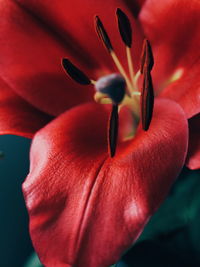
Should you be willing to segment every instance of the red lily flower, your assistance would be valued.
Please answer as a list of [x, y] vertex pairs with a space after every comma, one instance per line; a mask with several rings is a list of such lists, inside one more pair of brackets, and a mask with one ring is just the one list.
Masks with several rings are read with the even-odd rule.
[[116, 262], [122, 254], [137, 238], [150, 217], [155, 211], [168, 193], [169, 188], [178, 174], [184, 162], [187, 139], [186, 123], [183, 113], [177, 104], [168, 100], [160, 100], [155, 105], [155, 110], [150, 129], [146, 132], [139, 128], [135, 139], [125, 144], [121, 143], [114, 158], [109, 158], [107, 152], [106, 132], [107, 124], [107, 114], [103, 108], [95, 104], [87, 104], [73, 109], [65, 113], [37, 133], [33, 141], [31, 152], [31, 166], [30, 173], [23, 186], [26, 202], [30, 217], [30, 229], [33, 243], [43, 264], [47, 266], [108, 266]]
[[[92, 100], [93, 91], [91, 86], [84, 90], [81, 86], [67, 80], [60, 65], [60, 59], [64, 56], [70, 56], [77, 65], [92, 77], [96, 78], [113, 69], [113, 65], [106, 52], [99, 44], [94, 32], [92, 20], [95, 14], [99, 14], [105, 25], [112, 40], [115, 40], [115, 50], [120, 59], [124, 61], [124, 51], [116, 27], [113, 23], [114, 19], [113, 11], [116, 7], [120, 7], [128, 14], [134, 28], [133, 57], [135, 69], [138, 69], [138, 65], [143, 36], [142, 29], [144, 29], [146, 37], [150, 40], [154, 51], [155, 65], [152, 73], [153, 77], [154, 87], [160, 95], [175, 100], [182, 106], [190, 120], [190, 137], [195, 132], [193, 128], [192, 117], [199, 114], [200, 101], [199, 70], [199, 54], [198, 49], [200, 41], [199, 26], [199, 1], [166, 0], [158, 3], [153, 0], [144, 1], [114, 0], [107, 4], [100, 2], [84, 1], [84, 9], [79, 9], [79, 0], [72, 2], [60, 1], [54, 7], [48, 0], [42, 1], [6, 0], [0, 6], [3, 25], [0, 30], [1, 46], [1, 62], [0, 67], [3, 86], [1, 90], [2, 97], [0, 106], [1, 122], [0, 129], [2, 133], [7, 133], [31, 136], [43, 125], [49, 121], [49, 115], [56, 116], [75, 105]], [[187, 164], [190, 169], [200, 168], [199, 148], [198, 139], [194, 140], [190, 138], [188, 159]], [[170, 84], [169, 80], [182, 73], [182, 77]], [[27, 114], [34, 119], [27, 123], [26, 116], [21, 114]], [[11, 93], [16, 100], [9, 100]], [[135, 21], [132, 15], [139, 17]], [[34, 121], [35, 126], [28, 123]], [[177, 11], [180, 19], [177, 21]], [[85, 27], [79, 27], [83, 23]], [[5, 103], [4, 97], [8, 98]], [[43, 118], [47, 116], [47, 121]]]
[[[28, 110], [36, 125], [30, 126], [18, 117], [17, 130], [14, 122], [16, 118], [8, 112], [11, 100], [6, 102], [8, 123], [1, 128], [1, 132], [19, 133], [28, 137], [52, 118], [46, 114], [58, 117], [37, 133], [33, 141], [31, 152], [31, 169], [23, 188], [30, 217], [30, 228], [34, 245], [43, 263], [47, 266], [107, 266], [117, 261], [120, 256], [136, 239], [152, 214], [159, 206], [184, 163], [187, 147], [187, 125], [184, 114], [179, 105], [170, 100], [162, 99], [155, 101], [155, 109], [149, 130], [145, 133], [139, 125], [135, 138], [130, 141], [119, 143], [115, 157], [110, 159], [107, 154], [106, 129], [108, 115], [106, 109], [96, 104], [85, 104], [64, 112], [68, 108], [85, 101], [91, 100], [93, 90], [90, 84], [87, 89], [65, 78], [60, 65], [60, 58], [69, 54], [74, 63], [95, 79], [113, 71], [114, 67], [106, 52], [98, 42], [92, 24], [93, 16], [99, 14], [115, 45], [115, 52], [124, 63], [123, 47], [117, 29], [113, 29], [114, 11], [118, 6], [131, 15], [133, 6], [129, 1], [109, 1], [109, 4], [89, 1], [84, 1], [84, 9], [79, 9], [79, 0], [69, 3], [60, 0], [54, 8], [49, 1], [26, 1], [7, 1], [1, 7], [5, 23], [1, 30], [2, 42], [2, 55], [1, 72], [6, 87], [5, 96], [11, 94], [16, 100], [12, 111], [19, 106], [21, 114]], [[194, 46], [187, 46], [189, 56], [179, 54], [174, 65], [174, 54], [170, 56], [166, 51], [176, 51], [173, 41], [180, 26], [170, 28], [171, 33], [161, 45], [150, 31], [152, 20], [144, 21], [150, 15], [151, 1], [146, 1], [139, 16], [142, 24], [132, 18], [131, 22], [134, 27], [133, 57], [135, 70], [138, 66], [143, 37], [141, 25], [152, 42], [155, 55], [155, 68], [153, 72], [157, 93], [168, 81], [179, 68], [184, 69], [181, 77], [175, 82], [168, 85], [162, 92], [163, 96], [168, 96], [181, 104], [189, 118], [198, 113], [199, 103], [197, 81], [193, 79], [198, 73], [198, 59], [193, 51]], [[167, 10], [171, 10], [172, 1], [163, 1], [162, 22], [164, 29], [168, 18]], [[196, 166], [199, 155], [190, 150], [194, 159], [191, 166]], [[177, 9], [185, 11], [180, 1], [175, 1]], [[192, 10], [187, 20], [195, 19], [195, 14]], [[194, 80], [191, 91], [187, 84]], [[30, 30], [35, 34], [35, 38], [29, 37]], [[163, 60], [169, 64], [166, 72]], [[159, 14], [154, 4], [154, 14]], [[140, 5], [138, 3], [137, 11], [134, 15], [138, 14]], [[161, 69], [166, 76], [160, 75]], [[177, 93], [171, 93], [174, 87]]]

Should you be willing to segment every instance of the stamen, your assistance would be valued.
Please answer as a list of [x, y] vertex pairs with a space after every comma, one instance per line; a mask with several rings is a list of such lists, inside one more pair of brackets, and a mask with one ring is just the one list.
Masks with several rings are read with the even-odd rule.
[[113, 48], [111, 42], [105, 29], [103, 25], [103, 24], [98, 16], [95, 17], [96, 26], [96, 30], [100, 39], [101, 39], [103, 43], [107, 49], [109, 53], [113, 50]]
[[137, 96], [141, 96], [141, 92], [137, 91], [136, 91], [132, 93], [133, 97], [134, 95]]
[[154, 93], [151, 75], [151, 71], [153, 67], [154, 63], [154, 61], [151, 46], [148, 40], [146, 39], [145, 38], [143, 45], [143, 50], [141, 60], [141, 72], [144, 76], [143, 81], [143, 85], [141, 99], [141, 112], [142, 124], [143, 130], [147, 131], [150, 125], [152, 117], [153, 112], [154, 100]]
[[112, 109], [109, 120], [108, 137], [108, 149], [110, 156], [110, 157], [114, 157], [116, 149], [117, 144], [118, 130], [118, 105], [114, 104], [112, 105]]
[[119, 8], [118, 7], [116, 14], [117, 14], [118, 22], [118, 26], [121, 37], [123, 41], [126, 46], [126, 51], [128, 64], [129, 70], [130, 75], [133, 86], [135, 87], [134, 78], [134, 71], [132, 59], [131, 53], [132, 39], [132, 30], [130, 21], [127, 15]]
[[133, 90], [132, 85], [123, 67], [114, 51], [113, 50], [110, 54], [113, 59], [113, 60], [115, 63], [115, 64], [119, 71], [124, 77], [124, 78], [126, 81], [129, 94], [131, 95], [131, 94]]
[[134, 80], [135, 88], [138, 89], [138, 85], [137, 85], [139, 77], [140, 77], [141, 73], [141, 72], [142, 71], [138, 70], [135, 75], [134, 78]]
[[132, 86], [130, 81], [123, 67], [113, 49], [113, 47], [106, 31], [103, 25], [103, 24], [98, 16], [95, 17], [96, 28], [98, 35], [100, 39], [103, 43], [110, 54], [115, 64], [119, 71], [124, 77], [126, 81], [129, 92], [130, 95], [132, 91]]
[[127, 47], [131, 48], [132, 42], [132, 31], [130, 22], [126, 14], [119, 8], [117, 8], [117, 12], [116, 12], [118, 20], [118, 26], [121, 37], [126, 46], [129, 46]]
[[91, 84], [95, 85], [96, 83], [96, 81], [94, 80], [90, 80], [91, 82]]
[[151, 46], [148, 40], [146, 38], [143, 43], [143, 47], [141, 59], [141, 63], [140, 70], [143, 75], [144, 69], [145, 68], [147, 68], [150, 72], [152, 69], [154, 64], [154, 60], [152, 51]]
[[143, 70], [146, 58], [146, 43], [144, 39], [143, 44], [141, 56], [140, 63], [140, 70], [141, 74], [143, 74]]
[[138, 97], [134, 97], [138, 95], [139, 96], [140, 92], [134, 92], [132, 96], [132, 97], [127, 96], [129, 95], [125, 95], [125, 96], [122, 103], [120, 104], [119, 108], [123, 106], [125, 106], [129, 108], [132, 112], [133, 115], [136, 120], [139, 120], [139, 116], [140, 110], [139, 102], [138, 100], [140, 99], [137, 99]]
[[99, 103], [100, 104], [113, 104], [113, 103], [112, 99], [107, 96], [109, 95], [100, 92], [96, 92], [94, 95], [94, 98], [95, 102]]
[[99, 103], [102, 104], [112, 104], [113, 103], [111, 99], [109, 98], [104, 98], [100, 99]]
[[129, 70], [130, 75], [133, 86], [136, 87], [135, 81], [135, 77], [133, 65], [131, 53], [131, 50], [127, 45], [126, 50], [127, 58]]
[[142, 126], [144, 131], [147, 131], [149, 128], [151, 121], [153, 112], [154, 100], [154, 93], [151, 75], [150, 72], [151, 71], [145, 70], [144, 75], [143, 86], [141, 98], [141, 112]]
[[88, 85], [94, 82], [92, 81], [94, 80], [90, 80], [82, 71], [69, 61], [69, 59], [63, 58], [62, 61], [62, 65], [67, 74], [74, 80], [78, 83], [84, 85]]

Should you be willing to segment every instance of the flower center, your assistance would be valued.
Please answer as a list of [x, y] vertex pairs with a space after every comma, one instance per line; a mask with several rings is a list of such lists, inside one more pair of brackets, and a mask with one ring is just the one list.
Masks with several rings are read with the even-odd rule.
[[[122, 107], [126, 106], [132, 114], [135, 122], [139, 123], [139, 118], [141, 118], [143, 130], [147, 131], [149, 128], [153, 113], [154, 97], [151, 75], [151, 71], [154, 63], [153, 56], [150, 44], [146, 38], [144, 41], [143, 50], [141, 58], [141, 68], [135, 73], [133, 66], [131, 53], [132, 39], [132, 31], [131, 24], [126, 14], [122, 10], [118, 8], [116, 14], [117, 15], [119, 32], [126, 49], [126, 53], [129, 71], [128, 75], [123, 66], [115, 53], [109, 37], [99, 17], [97, 15], [95, 19], [96, 25], [96, 30], [100, 38], [115, 64], [119, 72], [120, 73], [114, 73], [101, 77], [96, 81], [87, 77], [87, 75], [73, 64], [67, 59], [62, 59], [62, 65], [69, 76], [77, 82], [83, 85], [93, 84], [95, 89], [94, 100], [99, 103], [104, 104], [111, 104], [112, 108], [109, 119], [108, 139], [110, 156], [114, 157], [117, 143], [118, 127], [118, 114]], [[141, 74], [143, 78], [142, 92], [139, 91], [138, 80]], [[132, 134], [128, 133], [130, 139], [134, 137], [135, 130], [133, 125]]]
[[124, 98], [125, 94], [126, 86], [126, 82], [123, 76], [119, 74], [115, 73], [113, 74], [107, 75], [98, 79], [96, 83], [95, 84], [95, 88], [97, 92], [94, 97], [94, 98], [96, 101], [101, 103], [101, 100], [105, 98], [109, 98], [107, 99], [110, 100], [111, 103], [117, 104], [121, 103]]

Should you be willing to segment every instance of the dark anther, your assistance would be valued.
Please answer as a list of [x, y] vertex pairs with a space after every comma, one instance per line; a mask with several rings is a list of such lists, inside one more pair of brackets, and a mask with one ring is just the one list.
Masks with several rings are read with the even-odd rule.
[[115, 73], [103, 77], [98, 80], [95, 85], [95, 89], [100, 92], [106, 94], [112, 99], [113, 103], [118, 104], [123, 100], [125, 94], [126, 82], [122, 75]]
[[101, 21], [97, 15], [95, 18], [96, 28], [96, 30], [100, 39], [101, 39], [105, 46], [108, 50], [110, 53], [113, 49], [111, 42], [105, 29], [102, 22]]
[[65, 58], [63, 58], [62, 61], [62, 65], [64, 69], [70, 77], [78, 83], [83, 85], [87, 85], [91, 84], [91, 80], [78, 68], [67, 59]]
[[154, 63], [154, 60], [152, 51], [151, 46], [148, 40], [146, 38], [143, 43], [143, 47], [141, 59], [141, 65], [140, 70], [143, 75], [144, 69], [145, 68], [149, 71], [151, 71], [153, 67]]
[[117, 144], [118, 130], [118, 105], [114, 104], [112, 105], [112, 109], [109, 120], [108, 137], [108, 145], [110, 157], [114, 157], [116, 149]]
[[117, 12], [116, 12], [118, 20], [118, 26], [121, 37], [126, 46], [130, 47], [131, 49], [132, 41], [132, 31], [130, 22], [127, 16], [121, 9], [117, 8]]
[[147, 131], [150, 125], [153, 113], [154, 101], [154, 93], [151, 75], [150, 72], [151, 71], [145, 70], [143, 74], [144, 74], [143, 86], [142, 90], [141, 101], [141, 112], [142, 124], [143, 130]]

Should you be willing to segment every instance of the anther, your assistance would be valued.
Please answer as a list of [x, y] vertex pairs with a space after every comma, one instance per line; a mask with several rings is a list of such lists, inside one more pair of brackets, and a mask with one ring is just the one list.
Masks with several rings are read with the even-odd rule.
[[119, 8], [117, 8], [117, 12], [116, 12], [118, 20], [118, 26], [121, 37], [126, 46], [129, 46], [127, 47], [131, 48], [132, 42], [132, 31], [130, 22], [126, 14]]
[[130, 95], [132, 91], [132, 85], [123, 67], [114, 51], [113, 47], [106, 31], [103, 25], [103, 24], [98, 16], [96, 16], [95, 19], [96, 30], [99, 37], [110, 54], [115, 64], [119, 71], [124, 77], [126, 81], [127, 85], [127, 89], [128, 89], [127, 93]]
[[108, 52], [111, 52], [113, 49], [111, 42], [105, 29], [103, 25], [103, 24], [98, 16], [95, 17], [96, 30], [100, 39], [101, 39], [106, 48], [107, 48]]
[[143, 43], [143, 47], [141, 59], [141, 63], [140, 70], [143, 75], [144, 69], [145, 68], [149, 71], [151, 71], [153, 67], [154, 63], [154, 60], [152, 51], [151, 46], [148, 40], [146, 38]]
[[141, 111], [142, 127], [144, 131], [147, 131], [149, 128], [151, 121], [153, 113], [154, 99], [154, 93], [151, 75], [149, 70], [144, 70], [144, 74], [143, 87], [141, 97]]
[[88, 78], [83, 72], [72, 63], [68, 60], [70, 59], [63, 58], [62, 61], [62, 65], [67, 74], [74, 80], [78, 83], [84, 85], [88, 85], [94, 82]]
[[110, 157], [114, 157], [116, 150], [117, 143], [118, 131], [118, 105], [114, 104], [112, 106], [112, 110], [110, 115], [108, 129], [108, 148], [110, 156]]
[[131, 78], [131, 82], [132, 80], [133, 87], [136, 87], [136, 82], [135, 84], [134, 75], [135, 77], [134, 71], [132, 59], [131, 53], [132, 39], [132, 30], [130, 21], [127, 15], [119, 8], [118, 7], [116, 13], [118, 21], [118, 26], [121, 38], [124, 43], [126, 47], [126, 51], [128, 63], [129, 71]]
[[141, 97], [141, 112], [142, 124], [143, 130], [147, 131], [150, 125], [152, 117], [153, 112], [154, 100], [154, 94], [151, 73], [152, 67], [153, 69], [154, 61], [151, 46], [148, 40], [146, 39], [145, 38], [143, 45], [143, 50], [141, 60], [141, 68], [140, 70], [143, 75], [143, 85]]
[[122, 75], [114, 73], [103, 77], [98, 80], [97, 81], [95, 85], [95, 89], [99, 92], [103, 94], [105, 94], [111, 99], [114, 104], [119, 104], [123, 99], [125, 94], [126, 82]]

